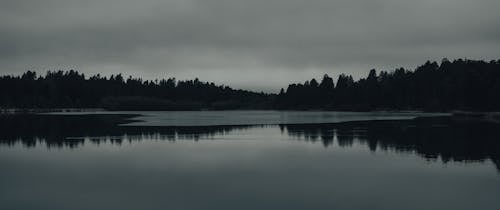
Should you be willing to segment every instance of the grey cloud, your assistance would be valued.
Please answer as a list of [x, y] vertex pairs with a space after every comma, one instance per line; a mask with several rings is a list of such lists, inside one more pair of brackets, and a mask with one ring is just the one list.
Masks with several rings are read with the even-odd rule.
[[130, 0], [14, 0], [0, 0], [0, 71], [6, 73], [19, 73], [28, 69], [76, 68], [84, 72], [108, 74], [122, 72], [148, 78], [171, 76], [182, 77], [198, 77], [235, 86], [257, 90], [275, 91], [290, 82], [300, 81], [326, 73], [334, 75], [343, 72], [357, 76], [364, 75], [369, 68], [390, 69], [402, 66], [413, 67], [429, 59], [438, 60], [444, 57], [455, 58], [464, 57], [476, 59], [498, 59], [500, 54], [500, 14], [496, 11], [500, 6], [500, 2], [496, 0], [467, 1], [463, 0], [427, 0], [417, 1], [385, 0], [163, 0], [134, 1]]

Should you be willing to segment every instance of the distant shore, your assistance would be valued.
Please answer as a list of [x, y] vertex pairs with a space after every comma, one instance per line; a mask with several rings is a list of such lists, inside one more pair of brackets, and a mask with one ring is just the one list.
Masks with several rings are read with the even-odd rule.
[[454, 111], [453, 113], [452, 111], [452, 116], [454, 119], [466, 121], [485, 121], [489, 122], [500, 123], [500, 112], [481, 112], [461, 111]]
[[58, 112], [91, 112], [102, 111], [106, 111], [105, 109], [101, 108], [0, 108], [0, 114], [32, 114], [37, 113]]
[[[64, 113], [65, 112], [71, 113], [84, 112], [91, 112], [114, 111], [229, 111], [227, 110], [164, 110], [110, 110], [102, 108], [0, 108], [0, 114], [35, 114], [39, 113], [60, 112]], [[482, 121], [489, 122], [500, 123], [500, 112], [493, 112], [471, 111], [466, 111], [454, 110], [443, 112], [446, 113], [450, 113], [452, 118], [455, 120], [464, 121]], [[343, 110], [321, 110], [317, 109], [311, 110], [287, 110], [273, 109], [276, 111], [315, 111], [348, 112], [421, 112], [425, 113], [427, 111], [417, 110], [373, 110], [369, 111]], [[231, 109], [237, 111], [241, 111], [244, 109]]]
[[[33, 113], [61, 112], [89, 112], [112, 111], [247, 111], [251, 111], [255, 110], [258, 111], [262, 110], [281, 111], [309, 111], [314, 112], [314, 111], [337, 112], [410, 112], [408, 113], [414, 112], [433, 113], [433, 112], [421, 110], [410, 110], [378, 109], [374, 110], [338, 109], [173, 109], [175, 110], [167, 109], [143, 109], [145, 110], [137, 109], [117, 109], [95, 108], [0, 108], [0, 114], [15, 114], [22, 113], [26, 114]], [[451, 112], [444, 112], [447, 113], [453, 113]]]

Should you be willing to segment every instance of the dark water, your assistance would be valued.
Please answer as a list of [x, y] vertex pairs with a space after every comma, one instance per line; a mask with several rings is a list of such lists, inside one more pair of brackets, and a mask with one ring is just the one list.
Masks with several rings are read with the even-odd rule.
[[447, 117], [420, 118], [413, 120], [362, 121], [324, 124], [302, 124], [218, 126], [118, 126], [130, 122], [132, 115], [13, 115], [0, 117], [0, 209], [500, 209], [500, 124], [482, 122], [460, 121]]

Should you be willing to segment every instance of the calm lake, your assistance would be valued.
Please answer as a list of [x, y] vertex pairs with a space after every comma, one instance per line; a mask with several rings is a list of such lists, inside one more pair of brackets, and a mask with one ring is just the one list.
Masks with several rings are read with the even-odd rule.
[[454, 209], [500, 209], [500, 124], [456, 119], [444, 114], [374, 112], [364, 113], [339, 112], [225, 111], [201, 112], [118, 112], [58, 113], [31, 115], [0, 115], [0, 209], [65, 209], [218, 209], [403, 209]]

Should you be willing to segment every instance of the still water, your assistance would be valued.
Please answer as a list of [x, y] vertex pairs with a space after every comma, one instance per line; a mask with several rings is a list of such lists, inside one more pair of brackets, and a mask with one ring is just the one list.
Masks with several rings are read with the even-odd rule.
[[[355, 121], [347, 119], [321, 123], [302, 121], [298, 123], [242, 123], [232, 124], [220, 119], [199, 118], [214, 125], [160, 126], [159, 120], [154, 123], [138, 120], [150, 117], [133, 113], [94, 113], [90, 115], [13, 115], [0, 117], [0, 209], [386, 209], [500, 209], [500, 124], [457, 120], [446, 116], [417, 118], [413, 117], [393, 118], [399, 114], [385, 113], [388, 118], [370, 118], [374, 113], [358, 113]], [[341, 116], [347, 113], [315, 113], [314, 116]], [[232, 120], [239, 118], [233, 113], [215, 113]], [[279, 113], [279, 115], [304, 115], [313, 119], [310, 114], [302, 112], [294, 113]], [[168, 119], [169, 112], [163, 112], [154, 118]], [[194, 120], [196, 115], [190, 112], [184, 119]], [[181, 119], [181, 113], [171, 114]]]

